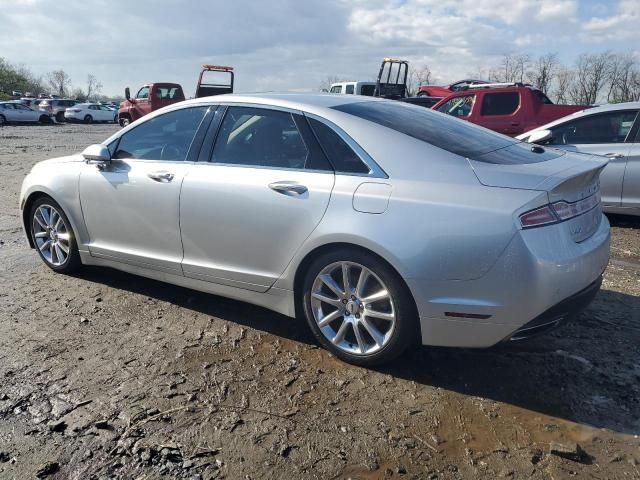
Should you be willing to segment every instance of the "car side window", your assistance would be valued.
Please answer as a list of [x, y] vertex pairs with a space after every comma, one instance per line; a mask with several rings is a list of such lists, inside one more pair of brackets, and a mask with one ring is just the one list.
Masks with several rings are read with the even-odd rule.
[[504, 92], [500, 93], [486, 93], [482, 101], [481, 115], [485, 115], [489, 116], [494, 115], [510, 115], [516, 111], [520, 103], [520, 94], [517, 92]]
[[335, 86], [331, 87], [330, 92], [331, 93], [342, 93], [342, 86], [340, 85]]
[[299, 126], [304, 119], [298, 115], [295, 116], [288, 112], [260, 108], [232, 106], [228, 108], [219, 130], [211, 159], [213, 163], [259, 167], [302, 169], [325, 169], [330, 167], [326, 159], [320, 158], [322, 151], [312, 145], [308, 145]]
[[140, 159], [174, 161], [185, 161], [192, 141], [209, 106], [200, 106], [198, 107], [184, 108], [166, 113], [149, 119], [121, 136], [114, 157], [116, 159]]
[[346, 85], [346, 94], [354, 94], [354, 85]]
[[475, 101], [475, 95], [467, 95], [453, 98], [445, 102], [437, 108], [438, 111], [444, 113], [457, 117], [466, 117], [470, 115]]
[[371, 171], [370, 169], [341, 137], [331, 128], [325, 124], [312, 118], [308, 118], [309, 122], [322, 147], [337, 173], [363, 174], [368, 175]]
[[149, 87], [142, 87], [138, 92], [136, 96], [136, 98], [140, 99], [144, 99], [148, 98], [149, 94]]
[[614, 143], [621, 143], [625, 141], [633, 125], [637, 111], [615, 111], [606, 113], [589, 115], [582, 118], [567, 122], [552, 128], [552, 137], [545, 143], [554, 145], [575, 144], [591, 144]]

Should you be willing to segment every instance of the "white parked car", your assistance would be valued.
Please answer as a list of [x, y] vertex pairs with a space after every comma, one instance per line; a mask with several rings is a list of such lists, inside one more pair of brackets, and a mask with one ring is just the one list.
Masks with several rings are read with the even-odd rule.
[[528, 142], [579, 153], [599, 155], [609, 159], [608, 164], [601, 174], [600, 181], [603, 208], [605, 212], [635, 215], [640, 215], [640, 102], [627, 102], [629, 103], [610, 104], [587, 109], [567, 116], [523, 134], [515, 138]]
[[67, 121], [78, 121], [86, 123], [101, 122], [117, 122], [117, 112], [107, 106], [94, 103], [82, 103], [66, 109], [64, 116]]
[[26, 106], [21, 101], [11, 101], [7, 102], [0, 102], [0, 127], [8, 123], [19, 122], [31, 122], [50, 123], [52, 122], [51, 117], [48, 113], [39, 111], [33, 110]]

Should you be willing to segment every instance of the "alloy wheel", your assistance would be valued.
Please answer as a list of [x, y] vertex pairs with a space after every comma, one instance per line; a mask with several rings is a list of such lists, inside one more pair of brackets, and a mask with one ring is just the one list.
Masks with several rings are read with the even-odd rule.
[[318, 273], [312, 285], [310, 303], [315, 322], [325, 338], [337, 348], [352, 355], [369, 355], [379, 351], [386, 346], [392, 337], [396, 324], [396, 315], [393, 298], [384, 283], [373, 271], [362, 265], [354, 262], [340, 261], [328, 265]]
[[71, 247], [71, 239], [70, 230], [60, 213], [53, 207], [44, 203], [38, 207], [33, 215], [32, 226], [35, 245], [40, 251], [44, 259], [50, 264], [57, 267], [63, 265], [68, 259]]

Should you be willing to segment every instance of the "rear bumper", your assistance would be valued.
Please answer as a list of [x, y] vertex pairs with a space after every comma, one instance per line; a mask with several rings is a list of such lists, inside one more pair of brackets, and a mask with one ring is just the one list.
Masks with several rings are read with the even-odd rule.
[[543, 333], [559, 325], [575, 316], [589, 305], [597, 293], [600, 289], [602, 282], [602, 275], [597, 280], [584, 289], [555, 305], [518, 329], [514, 332], [505, 340], [510, 341], [525, 339], [538, 334]]
[[[603, 216], [596, 232], [589, 238], [579, 244], [568, 239], [567, 225], [559, 224], [543, 228], [521, 231], [514, 237], [497, 262], [483, 277], [474, 280], [438, 281], [419, 279], [405, 279], [414, 296], [420, 317], [422, 341], [426, 345], [479, 348], [489, 347], [507, 339], [524, 337], [543, 330], [545, 325], [551, 326], [587, 305], [599, 288], [602, 274], [608, 264], [610, 236], [608, 220]], [[459, 314], [470, 314], [471, 318], [461, 318]], [[448, 312], [455, 312], [457, 317], [452, 317]]]

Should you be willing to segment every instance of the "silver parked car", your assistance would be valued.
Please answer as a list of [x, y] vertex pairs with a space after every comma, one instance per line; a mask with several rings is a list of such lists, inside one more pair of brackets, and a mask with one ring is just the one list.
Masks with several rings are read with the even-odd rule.
[[517, 137], [522, 140], [574, 152], [600, 155], [609, 158], [609, 162], [600, 177], [603, 208], [605, 212], [640, 215], [640, 114], [640, 102], [611, 104], [583, 110], [532, 130]]
[[390, 360], [414, 343], [468, 347], [488, 347], [504, 340], [521, 338], [554, 325], [587, 304], [597, 291], [609, 257], [609, 224], [601, 212], [598, 177], [606, 161], [533, 146], [424, 108], [391, 101], [339, 95], [275, 94], [267, 95], [226, 95], [196, 99], [160, 109], [77, 155], [37, 163], [24, 181], [19, 201], [29, 242], [51, 269], [66, 273], [81, 265], [101, 265], [260, 305], [292, 317], [304, 315], [319, 342], [340, 358], [363, 366]]
[[0, 126], [10, 123], [33, 123], [38, 122], [44, 124], [51, 123], [52, 121], [51, 116], [45, 112], [34, 110], [25, 105], [20, 101], [9, 101], [5, 102], [0, 102]]

